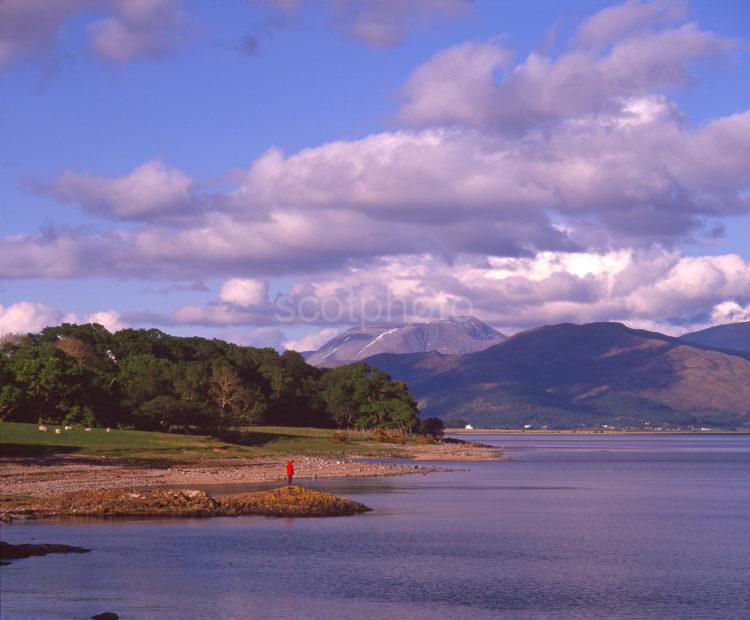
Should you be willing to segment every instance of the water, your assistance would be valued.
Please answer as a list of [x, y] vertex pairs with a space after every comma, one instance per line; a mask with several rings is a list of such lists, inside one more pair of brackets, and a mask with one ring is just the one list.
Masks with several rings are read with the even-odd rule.
[[86, 618], [103, 611], [115, 611], [123, 618], [524, 618], [750, 618], [750, 436], [633, 436], [487, 435], [475, 439], [506, 447], [512, 462], [455, 465], [469, 471], [391, 478], [321, 482], [315, 486], [358, 499], [375, 509], [364, 516], [326, 519], [288, 519], [246, 518], [174, 521], [16, 523], [2, 528], [3, 540], [65, 543], [93, 548], [88, 555], [58, 555], [20, 560], [0, 569], [2, 618]]

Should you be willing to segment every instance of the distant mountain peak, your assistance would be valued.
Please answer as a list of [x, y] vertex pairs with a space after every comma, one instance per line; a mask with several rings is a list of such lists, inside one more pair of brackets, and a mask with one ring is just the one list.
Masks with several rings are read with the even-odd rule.
[[737, 322], [713, 326], [706, 329], [685, 334], [679, 338], [684, 341], [696, 343], [717, 348], [750, 352], [750, 322]]
[[[367, 364], [384, 371], [397, 380], [405, 382], [418, 402], [423, 416], [463, 420], [476, 426], [520, 427], [530, 422], [555, 428], [610, 424], [639, 427], [647, 423], [682, 426], [750, 427], [750, 353], [738, 350], [737, 340], [733, 350], [728, 347], [719, 349], [654, 332], [629, 328], [621, 323], [600, 322], [581, 325], [570, 323], [542, 326], [524, 331], [482, 350], [462, 355], [441, 356], [435, 353], [415, 353], [408, 355], [382, 354], [365, 359]], [[750, 326], [734, 324], [734, 338], [738, 339]]]
[[362, 360], [368, 357], [384, 353], [420, 353], [434, 351], [444, 354], [460, 354], [479, 351], [502, 341], [507, 337], [475, 317], [468, 315], [457, 315], [434, 320], [428, 322], [384, 325], [372, 325], [352, 328], [335, 337], [317, 350], [306, 355], [307, 361], [313, 365], [325, 367], [338, 366]]

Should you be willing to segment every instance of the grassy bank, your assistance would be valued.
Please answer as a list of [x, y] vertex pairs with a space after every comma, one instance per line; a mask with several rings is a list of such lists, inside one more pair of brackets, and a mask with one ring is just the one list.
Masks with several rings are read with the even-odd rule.
[[126, 459], [161, 459], [184, 461], [203, 459], [248, 458], [261, 456], [296, 455], [342, 457], [350, 454], [380, 456], [394, 456], [400, 454], [396, 446], [371, 442], [366, 436], [350, 436], [342, 443], [334, 438], [335, 431], [327, 429], [284, 427], [249, 427], [232, 435], [231, 440], [225, 441], [203, 435], [190, 435], [114, 429], [109, 433], [97, 427], [86, 433], [80, 426], [56, 436], [52, 424], [47, 433], [40, 432], [35, 424], [3, 422], [0, 426], [0, 454], [4, 457], [43, 457], [68, 454], [115, 457]]

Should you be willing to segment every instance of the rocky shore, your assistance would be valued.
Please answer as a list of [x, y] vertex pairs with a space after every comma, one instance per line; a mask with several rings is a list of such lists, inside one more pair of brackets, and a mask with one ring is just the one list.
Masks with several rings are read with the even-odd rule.
[[186, 489], [168, 489], [87, 491], [46, 498], [0, 496], [0, 518], [6, 521], [22, 518], [96, 517], [105, 518], [128, 517], [180, 517], [184, 518], [256, 515], [260, 516], [305, 517], [340, 516], [359, 514], [371, 510], [363, 504], [327, 493], [296, 486], [286, 486], [269, 490], [214, 497], [200, 490]]
[[[284, 458], [262, 457], [251, 459], [214, 460], [185, 463], [125, 462], [104, 457], [82, 457], [74, 455], [61, 455], [52, 460], [29, 459], [5, 460], [0, 464], [0, 488], [4, 494], [40, 497], [53, 497], [61, 494], [82, 491], [166, 487], [181, 487], [234, 484], [257, 484], [285, 481]], [[373, 461], [362, 462], [346, 459], [335, 459], [316, 457], [295, 457], [295, 480], [350, 477], [370, 477], [428, 473], [437, 469], [433, 466], [393, 464]]]
[[[285, 479], [284, 465], [287, 457], [258, 457], [250, 459], [207, 460], [184, 463], [146, 461], [126, 461], [114, 458], [60, 454], [50, 458], [0, 458], [0, 488], [4, 494], [49, 497], [81, 491], [167, 487], [181, 487], [236, 484], [256, 484], [281, 482]], [[371, 459], [364, 461], [353, 458], [340, 459], [321, 457], [293, 456], [297, 480], [350, 477], [374, 477], [429, 473], [439, 469], [433, 465], [389, 463]], [[502, 458], [498, 450], [478, 444], [446, 443], [398, 446], [405, 456], [416, 461], [472, 461], [495, 460]]]
[[85, 548], [74, 546], [59, 544], [11, 544], [0, 540], [0, 565], [5, 565], [10, 563], [10, 561], [34, 556], [43, 556], [52, 553], [86, 553], [91, 550]]

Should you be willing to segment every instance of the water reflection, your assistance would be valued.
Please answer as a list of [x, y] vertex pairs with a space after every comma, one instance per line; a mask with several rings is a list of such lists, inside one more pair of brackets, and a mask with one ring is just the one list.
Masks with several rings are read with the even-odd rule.
[[[502, 445], [515, 456], [511, 462], [458, 464], [462, 470], [425, 476], [310, 481], [310, 485], [357, 499], [374, 508], [374, 512], [353, 518], [284, 520], [254, 517], [157, 521], [21, 523], [1, 528], [5, 540], [57, 542], [93, 548], [86, 556], [51, 556], [20, 561], [2, 568], [2, 618], [84, 618], [108, 609], [128, 618], [371, 618], [746, 617], [750, 604], [750, 436], [484, 436], [475, 439]], [[238, 492], [237, 485], [204, 487], [211, 493]]]

